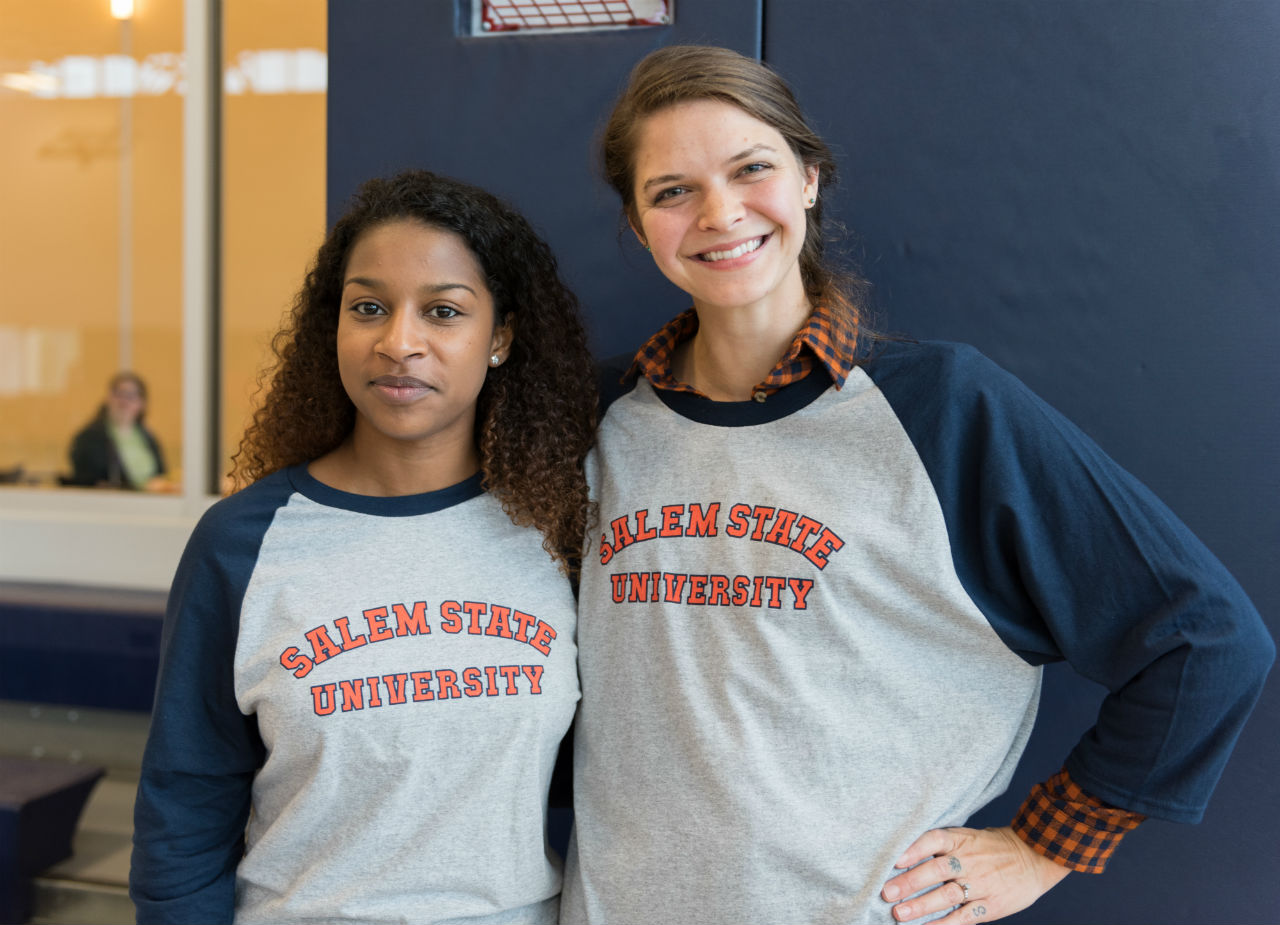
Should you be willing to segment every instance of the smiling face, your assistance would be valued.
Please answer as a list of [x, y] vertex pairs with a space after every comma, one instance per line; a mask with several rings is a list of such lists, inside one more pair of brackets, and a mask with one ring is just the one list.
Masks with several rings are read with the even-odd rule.
[[699, 309], [760, 307], [772, 313], [808, 313], [798, 259], [806, 231], [806, 209], [818, 190], [818, 170], [803, 166], [778, 131], [731, 104], [715, 100], [700, 100], [670, 106], [647, 117], [639, 127], [634, 161], [635, 205], [630, 224], [665, 276], [690, 295]]
[[337, 339], [337, 358], [342, 383], [357, 412], [352, 441], [361, 453], [425, 451], [451, 466], [466, 467], [475, 459], [475, 417], [477, 400], [493, 355], [505, 360], [510, 340], [509, 328], [497, 325], [494, 301], [477, 260], [460, 235], [409, 220], [397, 220], [369, 229], [352, 246], [344, 274]]

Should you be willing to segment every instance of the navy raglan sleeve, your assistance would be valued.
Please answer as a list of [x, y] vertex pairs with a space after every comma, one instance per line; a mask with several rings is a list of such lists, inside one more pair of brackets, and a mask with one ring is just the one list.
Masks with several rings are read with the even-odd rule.
[[145, 749], [136, 804], [130, 890], [139, 923], [216, 923], [233, 921], [235, 869], [243, 853], [253, 775], [263, 762], [264, 751], [254, 718], [240, 713], [235, 697], [233, 667], [241, 604], [269, 512], [246, 517], [241, 497], [235, 496], [212, 507], [196, 528], [184, 552], [170, 592], [162, 637], [161, 664], [150, 731]]
[[1108, 688], [1095, 725], [1084, 735], [1065, 762], [1072, 780], [1090, 794], [1115, 806], [1174, 821], [1198, 822], [1274, 658], [1275, 647], [1256, 610], [1228, 571], [1150, 491], [1104, 454], [1096, 444], [1014, 378], [971, 349], [954, 345], [901, 345], [890, 348], [868, 368], [915, 445], [935, 487], [945, 517], [957, 575], [1007, 645], [1031, 664], [1066, 659], [1078, 673]]
[[634, 364], [634, 353], [616, 355], [597, 362], [595, 370], [599, 400], [598, 415], [601, 420], [612, 403], [635, 387], [637, 376], [631, 369]]

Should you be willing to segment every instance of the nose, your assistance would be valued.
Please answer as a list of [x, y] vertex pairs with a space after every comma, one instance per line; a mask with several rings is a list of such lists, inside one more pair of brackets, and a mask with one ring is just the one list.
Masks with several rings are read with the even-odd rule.
[[729, 187], [711, 186], [703, 195], [699, 217], [699, 227], [704, 230], [725, 230], [731, 227], [744, 216], [745, 212], [741, 199]]
[[428, 346], [425, 334], [426, 325], [420, 323], [415, 310], [396, 307], [392, 311], [382, 328], [377, 347], [379, 352], [396, 362], [424, 355], [427, 351]]

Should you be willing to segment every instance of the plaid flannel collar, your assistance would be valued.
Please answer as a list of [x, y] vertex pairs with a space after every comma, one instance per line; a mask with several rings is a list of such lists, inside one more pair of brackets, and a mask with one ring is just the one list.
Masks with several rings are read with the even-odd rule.
[[[826, 368], [837, 390], [843, 385], [854, 365], [856, 340], [856, 328], [825, 306], [818, 306], [796, 334], [786, 352], [764, 380], [754, 388], [753, 392], [770, 395], [784, 387], [804, 379], [819, 364]], [[672, 320], [650, 338], [636, 354], [626, 376], [643, 375], [654, 387], [702, 395], [696, 388], [676, 378], [670, 367], [676, 347], [697, 333], [699, 323], [696, 311], [691, 308]]]

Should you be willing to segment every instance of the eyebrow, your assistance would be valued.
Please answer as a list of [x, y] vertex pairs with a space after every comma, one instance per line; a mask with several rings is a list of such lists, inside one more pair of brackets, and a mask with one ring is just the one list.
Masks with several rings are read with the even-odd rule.
[[[724, 164], [729, 165], [751, 157], [761, 151], [768, 151], [776, 154], [778, 150], [769, 145], [762, 143], [752, 146], [726, 159]], [[681, 174], [667, 174], [651, 178], [643, 184], [642, 189], [647, 190], [654, 186], [677, 181], [685, 177]]]
[[[474, 288], [461, 282], [447, 282], [423, 287], [418, 291], [433, 294], [455, 289], [463, 289], [475, 296], [479, 296]], [[375, 289], [380, 287], [381, 281], [374, 278], [364, 277], [350, 277], [344, 283], [342, 288], [352, 285], [358, 285], [368, 288]]]

